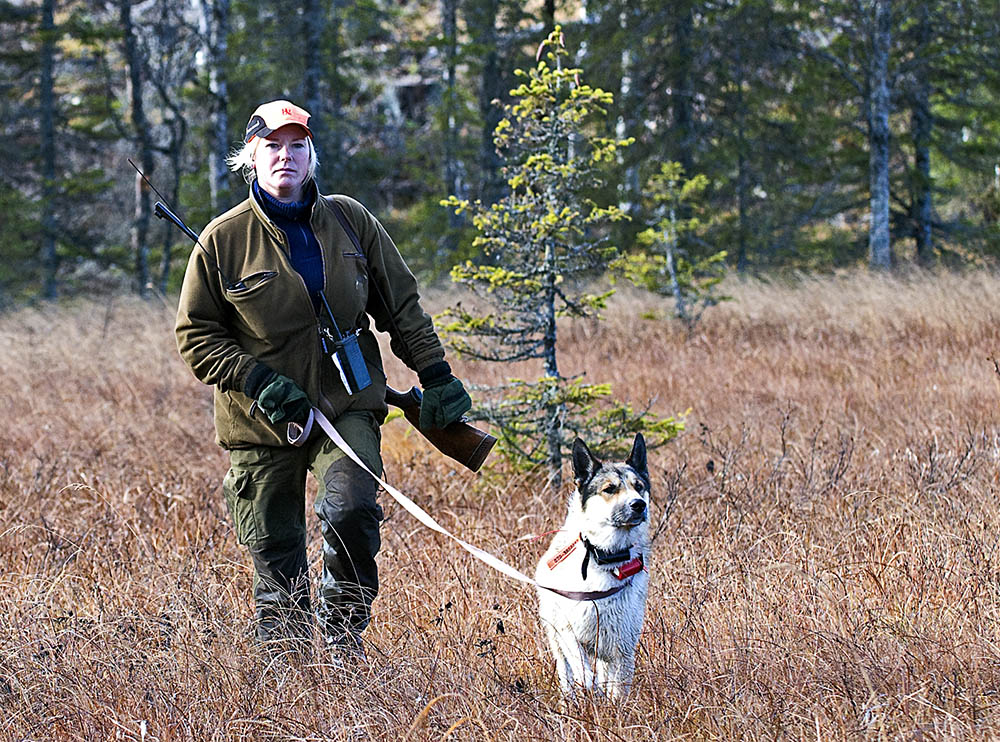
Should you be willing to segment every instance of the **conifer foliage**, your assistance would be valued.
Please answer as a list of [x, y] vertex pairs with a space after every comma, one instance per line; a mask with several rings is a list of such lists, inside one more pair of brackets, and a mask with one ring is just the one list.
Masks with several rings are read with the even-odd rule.
[[697, 206], [710, 181], [702, 173], [688, 178], [679, 162], [666, 162], [648, 181], [645, 194], [658, 218], [657, 224], [640, 233], [636, 240], [645, 250], [618, 257], [612, 266], [614, 272], [619, 273], [637, 286], [674, 300], [673, 314], [692, 331], [706, 308], [728, 298], [717, 293], [718, 286], [725, 276], [727, 251], [722, 250], [703, 256], [689, 254], [682, 246], [682, 236], [697, 236], [705, 225], [701, 217], [689, 213]]
[[442, 314], [442, 328], [453, 350], [463, 356], [489, 362], [541, 361], [541, 376], [533, 381], [512, 378], [503, 387], [480, 391], [483, 406], [475, 412], [499, 429], [505, 450], [525, 461], [546, 464], [554, 481], [559, 482], [562, 454], [578, 433], [594, 443], [619, 442], [629, 431], [646, 431], [653, 446], [675, 435], [681, 426], [671, 418], [663, 420], [610, 401], [611, 386], [563, 376], [558, 367], [558, 317], [597, 318], [610, 293], [590, 294], [582, 289], [580, 280], [598, 275], [617, 252], [604, 238], [608, 224], [627, 218], [616, 205], [600, 205], [587, 196], [601, 180], [601, 165], [615, 161], [616, 153], [632, 141], [600, 136], [598, 124], [612, 101], [612, 94], [582, 83], [582, 69], [563, 66], [569, 54], [559, 27], [540, 46], [535, 68], [514, 72], [523, 82], [510, 93], [512, 100], [495, 130], [494, 141], [504, 160], [505, 195], [492, 205], [451, 197], [442, 203], [459, 213], [468, 212], [477, 233], [473, 243], [487, 259], [481, 264], [466, 263], [453, 267], [452, 280], [468, 288], [489, 310], [456, 306]]

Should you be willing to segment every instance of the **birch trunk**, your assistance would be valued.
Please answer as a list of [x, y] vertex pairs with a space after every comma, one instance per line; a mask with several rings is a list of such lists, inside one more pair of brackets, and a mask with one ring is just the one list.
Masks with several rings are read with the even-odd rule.
[[203, 64], [206, 69], [211, 100], [210, 111], [209, 162], [209, 189], [212, 211], [217, 214], [229, 205], [228, 169], [225, 161], [230, 147], [228, 133], [228, 88], [225, 68], [228, 52], [229, 0], [199, 0], [199, 28], [202, 36], [203, 54]]
[[[132, 19], [132, 0], [119, 0], [119, 20], [122, 31], [123, 51], [128, 74], [130, 109], [130, 120], [139, 149], [139, 158], [143, 172], [150, 178], [155, 167], [148, 121], [145, 114], [143, 95], [143, 61], [138, 47], [135, 28]], [[135, 173], [135, 206], [133, 222], [130, 232], [131, 247], [134, 258], [134, 275], [138, 292], [143, 297], [148, 296], [151, 285], [149, 269], [149, 248], [148, 239], [151, 215], [150, 190], [140, 175]]]
[[886, 269], [892, 266], [892, 255], [889, 214], [890, 199], [889, 186], [889, 125], [890, 103], [888, 68], [891, 39], [891, 0], [875, 0], [875, 24], [872, 37], [872, 54], [869, 78], [871, 95], [869, 106], [869, 137], [870, 217], [869, 258], [871, 268]]

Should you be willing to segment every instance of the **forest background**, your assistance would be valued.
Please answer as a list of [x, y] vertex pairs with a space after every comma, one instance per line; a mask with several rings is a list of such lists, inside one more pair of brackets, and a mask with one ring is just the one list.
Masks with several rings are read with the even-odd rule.
[[[516, 3], [493, 0], [327, 2], [0, 0], [0, 309], [0, 408], [8, 413], [0, 448], [0, 740], [457, 739], [970, 739], [995, 737], [1000, 726], [1000, 490], [998, 253], [1000, 249], [1000, 1]], [[371, 665], [345, 675], [322, 656], [307, 664], [270, 663], [252, 644], [252, 573], [218, 494], [226, 454], [212, 445], [211, 394], [176, 358], [171, 299], [191, 245], [179, 231], [150, 217], [153, 199], [126, 161], [132, 157], [194, 230], [245, 195], [245, 185], [221, 163], [260, 101], [286, 96], [313, 112], [324, 192], [348, 191], [384, 220], [423, 285], [445, 281], [453, 266], [488, 261], [473, 250], [474, 225], [440, 204], [449, 196], [495, 204], [507, 187], [492, 135], [520, 69], [532, 68], [542, 39], [558, 24], [585, 82], [611, 92], [614, 100], [582, 135], [636, 141], [596, 167], [591, 198], [630, 215], [585, 237], [633, 251], [661, 216], [649, 179], [671, 162], [707, 183], [690, 205], [699, 225], [677, 236], [691, 260], [727, 253], [730, 301], [711, 307], [695, 330], [664, 320], [662, 298], [625, 289], [612, 298], [602, 322], [560, 317], [562, 374], [613, 383], [617, 401], [654, 403], [657, 416], [690, 409], [683, 433], [651, 457], [655, 501], [650, 598], [634, 690], [627, 704], [558, 703], [558, 686], [529, 592], [478, 565], [385, 501], [382, 591], [366, 642]], [[563, 492], [537, 473], [490, 466], [475, 480], [397, 423], [387, 423], [383, 450], [392, 481], [463, 537], [529, 571], [562, 514]], [[451, 356], [462, 379], [503, 385], [517, 368]], [[454, 305], [455, 291], [429, 290], [428, 309]], [[389, 376], [398, 381], [407, 370], [386, 351]]]
[[213, 216], [245, 197], [244, 184], [226, 169], [222, 158], [240, 140], [248, 115], [263, 100], [286, 97], [312, 111], [324, 192], [349, 192], [385, 221], [415, 272], [430, 281], [472, 255], [469, 223], [440, 205], [447, 196], [495, 202], [505, 186], [492, 135], [518, 68], [532, 67], [539, 44], [558, 22], [587, 83], [611, 92], [615, 100], [600, 123], [610, 136], [636, 139], [609, 164], [595, 201], [619, 204], [631, 218], [613, 225], [609, 241], [626, 249], [657, 219], [643, 193], [648, 178], [668, 161], [709, 180], [700, 205], [710, 216], [684, 246], [694, 258], [726, 250], [731, 267], [744, 273], [835, 269], [844, 266], [990, 262], [1000, 251], [1000, 3], [951, 1], [765, 2], [761, 0], [515, 3], [502, 0], [247, 2], [243, 0], [112, 0], [1, 0], [0, 5], [0, 209], [5, 223], [0, 248], [0, 307], [35, 298], [122, 289], [168, 293], [177, 285], [191, 243], [171, 225], [151, 219], [151, 197], [126, 162], [131, 156], [197, 232]]

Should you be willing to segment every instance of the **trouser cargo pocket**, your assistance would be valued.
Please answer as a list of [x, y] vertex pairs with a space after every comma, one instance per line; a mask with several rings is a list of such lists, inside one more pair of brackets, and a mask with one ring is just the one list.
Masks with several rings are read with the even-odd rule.
[[230, 467], [223, 481], [223, 493], [234, 527], [239, 543], [246, 546], [256, 543], [257, 539], [257, 531], [255, 519], [251, 476], [248, 471]]
[[239, 543], [252, 548], [264, 544], [297, 543], [305, 536], [305, 507], [303, 494], [306, 471], [297, 449], [281, 449], [265, 447], [257, 447], [230, 451], [230, 468], [223, 481], [223, 491]]

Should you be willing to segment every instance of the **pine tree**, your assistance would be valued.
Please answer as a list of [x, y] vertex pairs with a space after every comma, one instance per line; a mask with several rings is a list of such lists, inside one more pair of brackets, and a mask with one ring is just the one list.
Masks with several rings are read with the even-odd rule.
[[700, 174], [688, 179], [680, 162], [669, 162], [662, 165], [660, 171], [651, 177], [647, 186], [647, 195], [659, 217], [658, 223], [638, 235], [638, 242], [649, 251], [621, 256], [612, 267], [636, 285], [658, 294], [671, 297], [674, 303], [674, 314], [691, 332], [706, 308], [727, 298], [717, 294], [716, 290], [726, 271], [726, 251], [717, 251], [704, 257], [690, 255], [682, 246], [682, 237], [695, 235], [705, 224], [693, 211], [709, 184], [708, 178]]
[[609, 224], [625, 218], [618, 206], [602, 206], [588, 198], [588, 192], [601, 178], [601, 165], [614, 162], [617, 151], [631, 142], [596, 135], [594, 124], [604, 118], [613, 96], [581, 82], [581, 69], [563, 67], [568, 54], [558, 27], [540, 47], [538, 64], [530, 71], [516, 70], [523, 83], [510, 92], [513, 100], [495, 130], [494, 141], [505, 162], [506, 193], [492, 206], [451, 197], [443, 203], [461, 212], [468, 210], [478, 234], [473, 242], [491, 261], [477, 266], [471, 262], [454, 267], [451, 277], [493, 307], [487, 315], [459, 305], [444, 313], [444, 331], [453, 349], [463, 356], [490, 362], [542, 361], [542, 374], [535, 382], [512, 378], [505, 387], [486, 391], [487, 403], [476, 413], [499, 429], [505, 450], [530, 462], [547, 464], [552, 481], [559, 482], [563, 452], [574, 435], [584, 434], [597, 445], [620, 440], [626, 432], [641, 430], [651, 434], [653, 445], [674, 436], [680, 427], [673, 419], [655, 420], [645, 411], [637, 413], [626, 405], [606, 403], [611, 387], [561, 375], [558, 363], [558, 317], [596, 317], [611, 293], [587, 294], [579, 281], [599, 274], [616, 252], [602, 235]]

